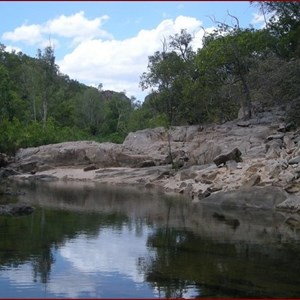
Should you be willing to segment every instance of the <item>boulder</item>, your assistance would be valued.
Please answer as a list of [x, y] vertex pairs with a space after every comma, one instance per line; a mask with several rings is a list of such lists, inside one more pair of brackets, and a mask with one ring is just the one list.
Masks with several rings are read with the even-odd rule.
[[276, 208], [280, 210], [283, 210], [291, 212], [300, 212], [300, 197], [294, 196], [296, 195], [290, 195], [286, 200], [276, 205]]
[[4, 153], [0, 153], [0, 168], [8, 166], [12, 161], [13, 159], [9, 156]]
[[208, 197], [202, 200], [200, 203], [212, 205], [217, 205], [223, 207], [249, 208], [271, 209], [275, 209], [277, 205], [281, 203], [287, 199], [287, 195], [281, 188], [272, 186], [268, 186], [264, 187], [259, 187], [241, 188], [237, 190], [224, 192], [220, 193], [212, 194]]
[[292, 165], [295, 164], [299, 164], [300, 162], [300, 156], [297, 156], [293, 158], [288, 161], [288, 164]]
[[237, 147], [230, 152], [226, 154], [222, 154], [216, 157], [213, 161], [216, 165], [216, 166], [225, 165], [227, 161], [229, 161], [233, 160], [237, 162], [241, 162], [242, 160], [241, 156], [242, 154], [241, 152]]
[[94, 164], [92, 164], [88, 166], [83, 169], [85, 172], [95, 170], [99, 168]]

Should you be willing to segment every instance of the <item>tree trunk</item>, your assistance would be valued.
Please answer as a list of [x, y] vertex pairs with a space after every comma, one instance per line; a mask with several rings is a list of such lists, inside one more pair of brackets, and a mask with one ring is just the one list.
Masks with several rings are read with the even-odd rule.
[[44, 129], [46, 127], [47, 117], [47, 105], [48, 107], [47, 103], [48, 105], [47, 101], [48, 102], [46, 98], [46, 96], [43, 101], [43, 125]]
[[245, 119], [250, 119], [252, 116], [252, 104], [250, 92], [249, 87], [244, 76], [245, 75], [240, 75], [241, 80], [242, 84], [246, 99], [246, 103], [243, 104], [244, 116]]

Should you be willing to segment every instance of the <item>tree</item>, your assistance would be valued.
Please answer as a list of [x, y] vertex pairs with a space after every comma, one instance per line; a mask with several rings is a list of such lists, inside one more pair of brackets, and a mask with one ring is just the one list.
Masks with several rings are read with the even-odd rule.
[[48, 108], [50, 100], [53, 96], [55, 89], [54, 87], [55, 83], [56, 76], [58, 73], [58, 67], [55, 63], [54, 49], [50, 46], [46, 46], [43, 53], [39, 48], [37, 53], [38, 63], [41, 71], [40, 86], [43, 92], [42, 100], [43, 106], [43, 123], [45, 127], [48, 115]]
[[217, 22], [218, 28], [211, 34], [204, 38], [204, 47], [198, 51], [196, 59], [197, 67], [200, 73], [200, 80], [206, 82], [207, 86], [216, 85], [220, 88], [225, 85], [229, 85], [233, 86], [239, 83], [242, 93], [242, 98], [241, 105], [243, 109], [245, 118], [251, 118], [252, 110], [252, 98], [247, 76], [254, 60], [262, 58], [269, 47], [270, 41], [267, 31], [258, 31], [251, 28], [240, 29], [238, 21], [235, 17], [236, 21], [236, 25], [230, 26], [224, 23]]
[[78, 110], [79, 124], [84, 128], [88, 128], [90, 133], [95, 136], [100, 132], [100, 127], [104, 119], [104, 105], [102, 97], [100, 92], [95, 88], [88, 88], [84, 93], [78, 104]]
[[[143, 90], [151, 88], [151, 99], [150, 101], [157, 112], [157, 113], [167, 116], [169, 126], [180, 124], [181, 118], [180, 110], [184, 106], [183, 97], [185, 77], [186, 79], [189, 75], [190, 63], [193, 55], [190, 44], [192, 40], [192, 36], [185, 31], [187, 30], [181, 30], [181, 35], [177, 34], [174, 36], [170, 36], [168, 45], [166, 40], [163, 41], [163, 52], [157, 51], [151, 56], [149, 56], [148, 71], [143, 73], [141, 77], [140, 84]], [[170, 51], [168, 51], [168, 46], [170, 47]]]
[[266, 13], [271, 15], [270, 19], [267, 22], [267, 28], [272, 36], [277, 39], [274, 44], [273, 42], [273, 47], [278, 55], [285, 58], [300, 57], [300, 2], [294, 1], [289, 1], [283, 2], [277, 1], [273, 2], [269, 1], [261, 2], [252, 1], [251, 3], [253, 3], [259, 7], [261, 12], [264, 14]]

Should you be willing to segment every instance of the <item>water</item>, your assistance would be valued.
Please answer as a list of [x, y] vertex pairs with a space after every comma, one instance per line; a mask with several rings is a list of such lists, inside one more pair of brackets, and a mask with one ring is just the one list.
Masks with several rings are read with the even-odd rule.
[[19, 201], [32, 204], [37, 208], [32, 215], [21, 217], [8, 217], [0, 216], [0, 298], [130, 298], [183, 297], [187, 298], [206, 297], [300, 297], [300, 229], [287, 220], [296, 216], [281, 212], [247, 210], [247, 211], [224, 210], [218, 207], [206, 207], [192, 204], [190, 200], [177, 197], [166, 196], [158, 191], [122, 187], [116, 188], [88, 183], [56, 183], [22, 184], [15, 188], [26, 192], [17, 199], [1, 197], [0, 201]]

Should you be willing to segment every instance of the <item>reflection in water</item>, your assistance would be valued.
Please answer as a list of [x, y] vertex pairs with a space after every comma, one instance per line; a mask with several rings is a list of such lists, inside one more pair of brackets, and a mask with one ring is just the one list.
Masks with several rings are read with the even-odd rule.
[[205, 297], [300, 297], [300, 269], [299, 230], [285, 222], [289, 216], [285, 213], [266, 211], [239, 211], [191, 204], [188, 200], [166, 196], [156, 191], [138, 190], [131, 188], [111, 188], [103, 185], [58, 182], [46, 184], [32, 184], [19, 187], [27, 193], [18, 197], [20, 201], [33, 204], [37, 209], [32, 215], [18, 218], [0, 217], [0, 297], [33, 297], [104, 298]]

